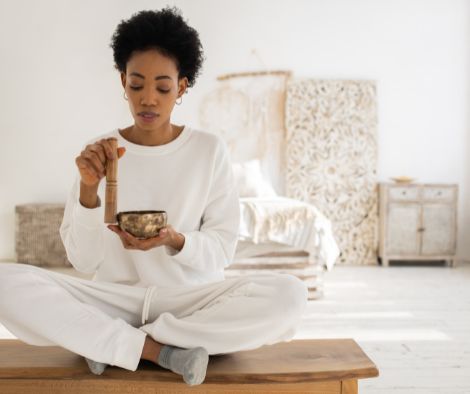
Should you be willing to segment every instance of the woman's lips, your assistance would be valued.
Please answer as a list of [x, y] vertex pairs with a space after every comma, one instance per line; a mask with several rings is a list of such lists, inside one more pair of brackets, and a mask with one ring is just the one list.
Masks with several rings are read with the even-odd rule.
[[155, 113], [151, 112], [142, 112], [137, 115], [144, 121], [144, 122], [149, 123], [153, 122], [159, 115]]

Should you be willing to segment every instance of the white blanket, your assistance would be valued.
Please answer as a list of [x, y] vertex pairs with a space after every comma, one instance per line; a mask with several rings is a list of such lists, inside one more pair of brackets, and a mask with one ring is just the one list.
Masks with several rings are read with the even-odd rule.
[[332, 231], [331, 222], [313, 205], [289, 198], [277, 196], [266, 198], [240, 198], [240, 207], [241, 219], [239, 240], [250, 241], [256, 244], [258, 243], [275, 242], [295, 247], [318, 259], [325, 264], [328, 270], [332, 268], [340, 252]]

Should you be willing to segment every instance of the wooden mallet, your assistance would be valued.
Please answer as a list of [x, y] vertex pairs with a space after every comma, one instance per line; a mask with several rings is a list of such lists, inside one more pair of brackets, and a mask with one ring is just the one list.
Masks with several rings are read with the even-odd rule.
[[117, 223], [117, 173], [118, 157], [117, 148], [118, 142], [116, 138], [110, 138], [108, 140], [115, 155], [116, 159], [108, 159], [106, 167], [106, 177], [105, 200], [105, 212], [104, 223]]

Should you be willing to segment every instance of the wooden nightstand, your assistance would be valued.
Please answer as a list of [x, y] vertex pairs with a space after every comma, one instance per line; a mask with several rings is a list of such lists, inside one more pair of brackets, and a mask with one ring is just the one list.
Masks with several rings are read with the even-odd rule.
[[379, 254], [383, 266], [388, 266], [389, 260], [415, 260], [419, 261], [444, 260], [453, 267], [456, 251], [458, 185], [450, 184], [397, 184], [381, 183], [379, 189], [379, 217], [380, 221]]

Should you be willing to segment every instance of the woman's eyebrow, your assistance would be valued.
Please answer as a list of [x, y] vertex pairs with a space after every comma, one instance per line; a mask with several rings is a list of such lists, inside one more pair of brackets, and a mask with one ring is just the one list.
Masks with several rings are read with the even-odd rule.
[[[155, 80], [166, 79], [173, 79], [169, 76], [165, 75], [163, 75], [155, 77]], [[134, 76], [144, 79], [146, 78], [143, 75], [136, 72], [129, 73], [131, 74], [129, 75]]]

